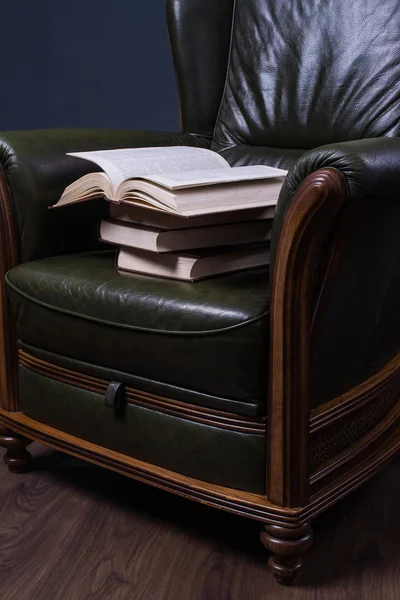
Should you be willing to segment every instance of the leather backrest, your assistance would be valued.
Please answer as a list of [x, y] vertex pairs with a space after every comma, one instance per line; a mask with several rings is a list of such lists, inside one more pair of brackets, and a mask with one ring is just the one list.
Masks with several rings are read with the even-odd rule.
[[232, 38], [226, 86], [215, 130], [214, 149], [228, 148], [240, 144], [296, 148], [311, 148], [322, 144], [361, 138], [400, 135], [400, 0], [236, 0], [233, 21]]
[[212, 136], [225, 82], [231, 30], [232, 16], [234, 0], [167, 0], [167, 18], [170, 41], [173, 54], [177, 79], [181, 113], [181, 123], [184, 131], [208, 136]]

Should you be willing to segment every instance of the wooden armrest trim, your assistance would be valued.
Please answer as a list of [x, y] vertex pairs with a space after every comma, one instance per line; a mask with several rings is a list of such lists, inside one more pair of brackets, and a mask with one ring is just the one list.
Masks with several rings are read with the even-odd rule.
[[19, 411], [17, 368], [16, 336], [14, 315], [7, 294], [5, 280], [5, 273], [19, 263], [18, 254], [18, 241], [17, 230], [12, 202], [9, 188], [3, 171], [0, 165], [0, 306], [0, 408], [10, 411]]
[[271, 308], [270, 383], [267, 425], [267, 495], [273, 503], [282, 506], [302, 506], [307, 503], [309, 495], [309, 430], [310, 422], [309, 383], [311, 335], [313, 316], [312, 285], [316, 255], [334, 219], [343, 207], [347, 198], [347, 190], [344, 176], [336, 169], [326, 168], [310, 174], [298, 188], [285, 216], [277, 248], [272, 285]]

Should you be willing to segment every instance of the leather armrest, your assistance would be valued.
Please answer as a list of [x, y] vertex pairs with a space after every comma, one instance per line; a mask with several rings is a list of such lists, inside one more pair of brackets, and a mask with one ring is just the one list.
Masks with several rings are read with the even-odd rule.
[[345, 392], [373, 375], [400, 351], [400, 263], [400, 207], [399, 196], [400, 174], [400, 138], [378, 138], [346, 142], [319, 147], [304, 154], [296, 163], [288, 175], [278, 203], [273, 234], [273, 247], [275, 254], [287, 209], [296, 201], [294, 192], [308, 175], [319, 169], [332, 168], [343, 174], [348, 190], [347, 200], [341, 214], [332, 225], [330, 234], [325, 237], [316, 265], [316, 274], [324, 263], [324, 258], [341, 246], [340, 259], [331, 278], [316, 321], [313, 344], [311, 406], [316, 406]]
[[311, 150], [302, 155], [289, 172], [276, 209], [276, 217], [274, 221], [274, 242], [276, 242], [281, 228], [284, 215], [298, 186], [308, 175], [317, 170], [328, 167], [337, 169], [344, 175], [349, 194], [349, 199], [356, 199], [377, 194], [381, 197], [397, 193], [397, 187], [400, 183], [400, 138], [372, 138], [345, 142], [321, 146]]
[[98, 170], [96, 166], [78, 159], [66, 156], [67, 152], [124, 147], [186, 145], [209, 147], [210, 143], [206, 138], [183, 133], [149, 132], [114, 130], [90, 129], [86, 130], [38, 130], [0, 133], [0, 175], [3, 179], [1, 204], [9, 204], [8, 213], [14, 216], [14, 226], [10, 228], [14, 230], [16, 239], [11, 241], [15, 246], [21, 262], [52, 255], [77, 252], [98, 248], [96, 221], [108, 212], [106, 202], [91, 202], [78, 206], [66, 207], [62, 210], [49, 211], [48, 207], [57, 201], [65, 187], [73, 181], [88, 172]]

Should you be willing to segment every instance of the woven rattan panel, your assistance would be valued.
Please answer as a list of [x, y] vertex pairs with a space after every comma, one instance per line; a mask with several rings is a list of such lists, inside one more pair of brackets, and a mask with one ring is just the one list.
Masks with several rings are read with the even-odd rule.
[[379, 397], [373, 400], [363, 407], [350, 415], [312, 436], [311, 441], [311, 471], [313, 472], [319, 466], [333, 457], [358, 441], [383, 419], [399, 398], [399, 381], [397, 377], [392, 385]]

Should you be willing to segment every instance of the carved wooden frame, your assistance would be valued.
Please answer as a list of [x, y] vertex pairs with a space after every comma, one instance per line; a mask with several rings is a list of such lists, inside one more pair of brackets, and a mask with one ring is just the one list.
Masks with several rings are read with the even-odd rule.
[[[0, 170], [0, 326], [1, 330], [0, 383], [1, 402], [0, 419], [0, 444], [7, 448], [5, 460], [12, 471], [24, 471], [30, 458], [25, 446], [35, 440], [150, 484], [211, 506], [258, 520], [262, 523], [261, 541], [273, 554], [269, 564], [276, 578], [283, 583], [291, 583], [301, 566], [299, 554], [308, 548], [312, 540], [310, 520], [372, 476], [400, 447], [400, 355], [393, 358], [380, 372], [347, 393], [311, 411], [309, 403], [309, 367], [313, 325], [340, 256], [340, 249], [333, 245], [331, 260], [316, 309], [311, 297], [314, 259], [326, 233], [346, 203], [346, 188], [343, 176], [335, 169], [323, 169], [310, 175], [299, 187], [285, 217], [276, 255], [271, 304], [271, 354], [267, 428], [263, 419], [253, 419], [190, 405], [128, 388], [128, 401], [209, 425], [245, 432], [266, 434], [267, 489], [264, 495], [227, 488], [191, 478], [93, 444], [33, 420], [20, 412], [17, 388], [17, 360], [15, 326], [5, 288], [4, 273], [18, 262], [15, 227], [10, 191]], [[314, 437], [335, 424], [339, 427], [358, 411], [371, 405], [385, 394], [391, 394], [394, 400], [382, 418], [363, 436], [311, 472], [310, 455]], [[48, 377], [96, 391], [103, 390], [107, 382], [37, 359], [20, 350], [19, 361], [26, 367]]]
[[272, 501], [281, 506], [304, 506], [309, 500], [309, 424], [310, 420], [309, 385], [312, 320], [312, 282], [316, 255], [333, 220], [345, 203], [347, 194], [344, 177], [335, 170], [327, 168], [316, 172], [309, 176], [299, 187], [285, 217], [278, 245], [274, 269], [271, 301], [270, 390], [268, 406], [267, 461], [267, 494]]
[[6, 290], [5, 273], [18, 263], [18, 239], [11, 195], [6, 178], [0, 165], [0, 404], [2, 408], [11, 411], [19, 411], [16, 342], [15, 321]]

